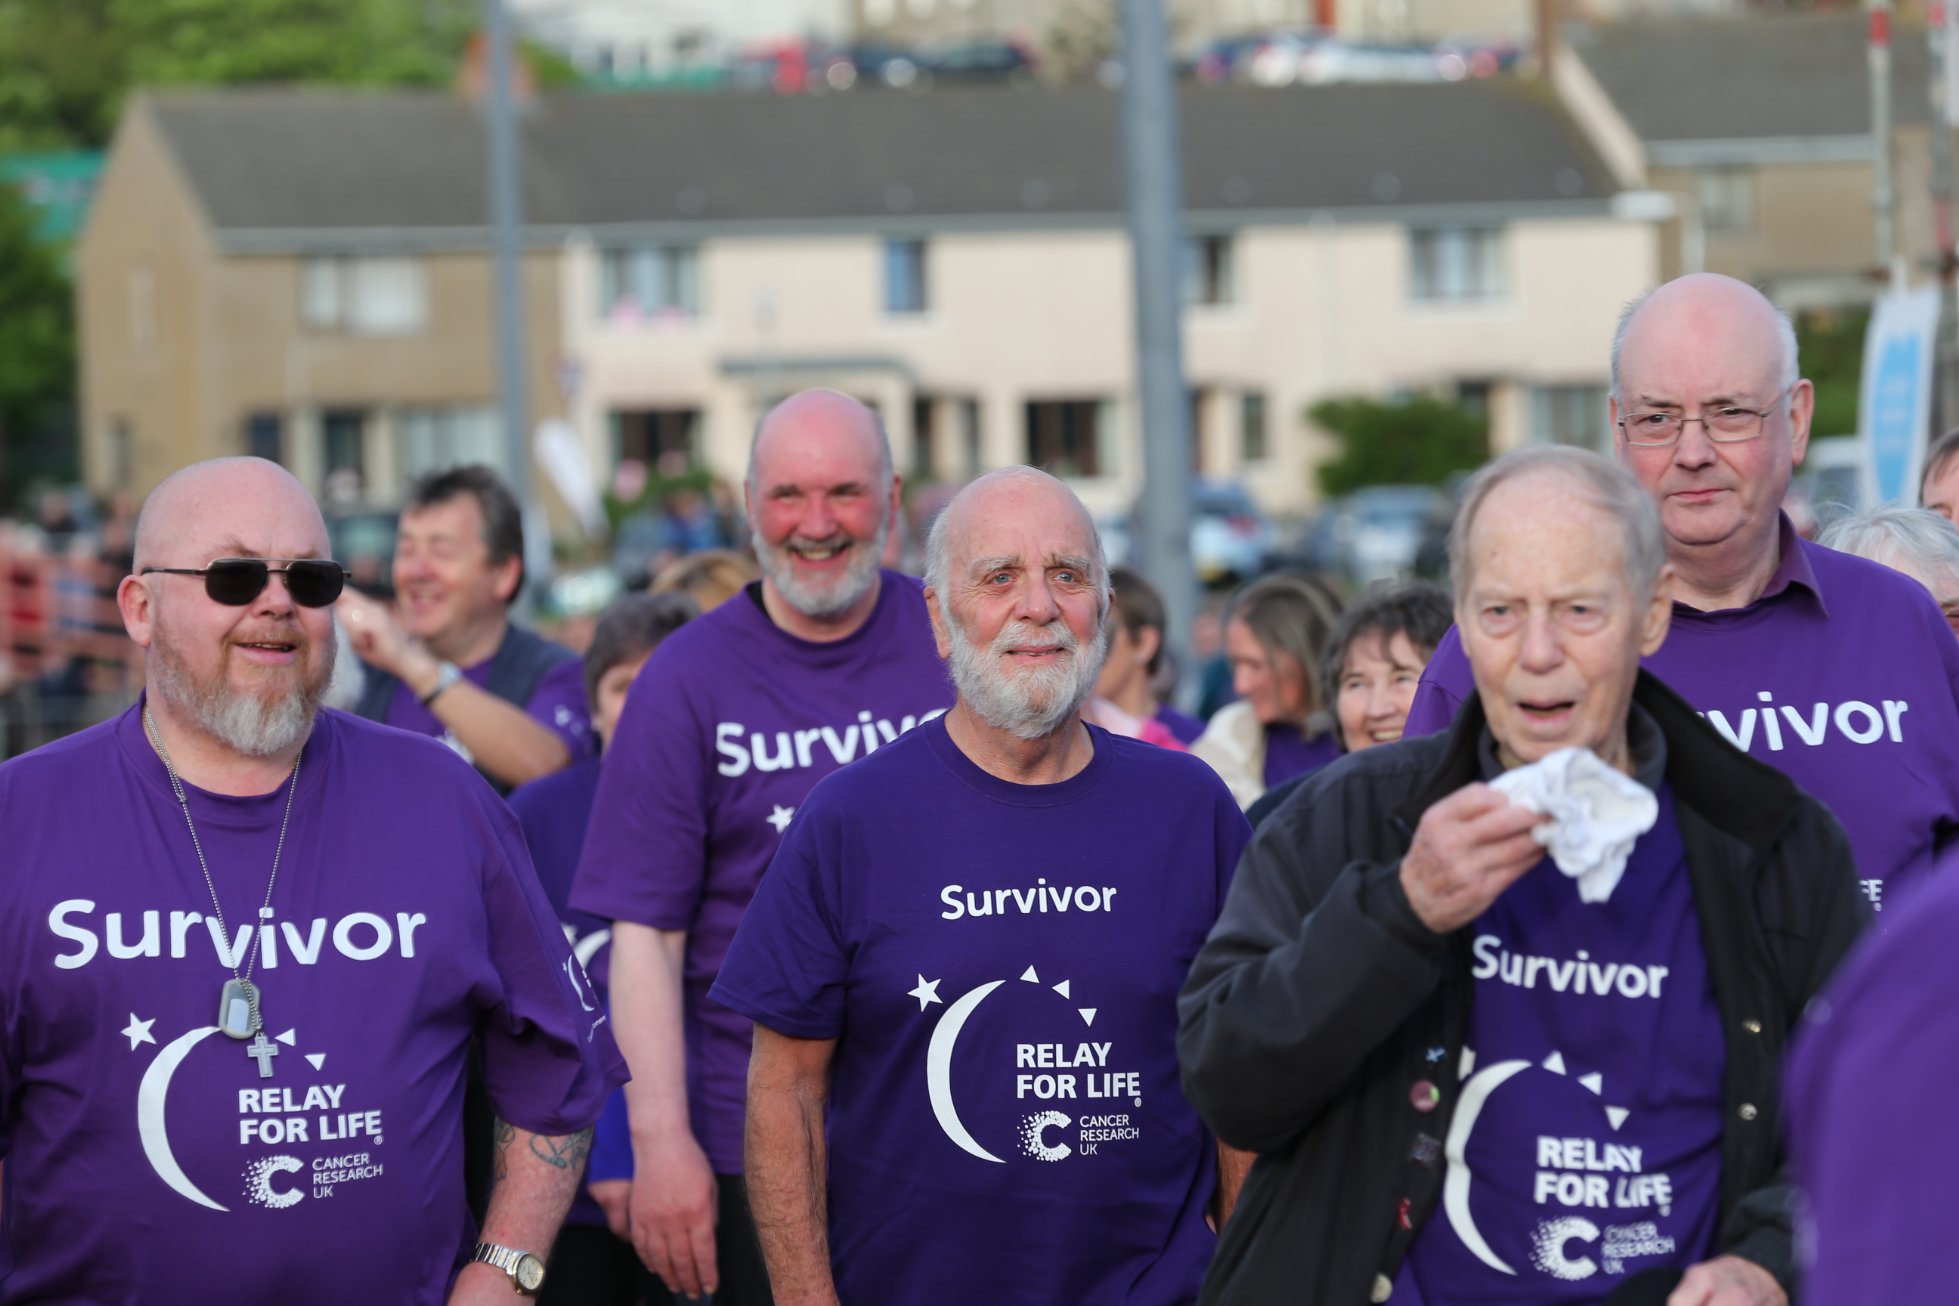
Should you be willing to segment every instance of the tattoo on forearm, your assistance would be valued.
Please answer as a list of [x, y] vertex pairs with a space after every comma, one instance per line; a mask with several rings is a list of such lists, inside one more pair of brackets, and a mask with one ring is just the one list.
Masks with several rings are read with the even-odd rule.
[[577, 1169], [583, 1166], [590, 1149], [594, 1130], [588, 1128], [575, 1134], [555, 1137], [532, 1134], [528, 1146], [533, 1155], [558, 1169]]
[[515, 1127], [499, 1118], [494, 1121], [494, 1177], [500, 1181], [508, 1177], [508, 1149], [515, 1136]]

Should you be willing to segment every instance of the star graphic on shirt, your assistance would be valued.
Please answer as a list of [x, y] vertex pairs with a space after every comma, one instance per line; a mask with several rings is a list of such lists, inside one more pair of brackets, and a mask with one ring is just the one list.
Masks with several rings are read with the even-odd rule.
[[793, 816], [795, 808], [778, 805], [774, 806], [772, 814], [765, 820], [775, 828], [778, 835], [785, 831]]
[[921, 1013], [932, 1003], [943, 1004], [943, 1000], [937, 994], [936, 990], [941, 980], [928, 981], [919, 973], [917, 986], [906, 995], [919, 999]]
[[156, 1044], [157, 1041], [150, 1031], [156, 1018], [141, 1020], [131, 1011], [129, 1025], [120, 1032], [130, 1040], [130, 1050], [134, 1050], [142, 1043]]

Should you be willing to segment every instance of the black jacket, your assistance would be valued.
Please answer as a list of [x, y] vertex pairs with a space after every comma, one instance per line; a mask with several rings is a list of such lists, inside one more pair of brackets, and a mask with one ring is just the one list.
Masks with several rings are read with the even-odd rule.
[[[1473, 698], [1447, 733], [1364, 750], [1313, 776], [1258, 832], [1180, 998], [1179, 1050], [1186, 1094], [1224, 1143], [1259, 1153], [1205, 1283], [1202, 1302], [1337, 1305], [1369, 1302], [1381, 1275], [1390, 1283], [1438, 1197], [1472, 990], [1469, 928], [1437, 936], [1414, 913], [1399, 883], [1399, 865], [1425, 808], [1478, 778], [1477, 745], [1487, 723]], [[1791, 1028], [1868, 919], [1846, 837], [1830, 813], [1780, 773], [1738, 752], [1658, 680], [1641, 671], [1634, 698], [1660, 729], [1711, 979], [1727, 1042], [1719, 1249], [1760, 1263], [1788, 1289], [1792, 1275], [1787, 1179], [1778, 1134], [1778, 1066]], [[1422, 1079], [1439, 1085], [1444, 1101], [1428, 1115], [1413, 1109], [1409, 1088]], [[1423, 1054], [1438, 1045], [1447, 1049], [1438, 1064]]]

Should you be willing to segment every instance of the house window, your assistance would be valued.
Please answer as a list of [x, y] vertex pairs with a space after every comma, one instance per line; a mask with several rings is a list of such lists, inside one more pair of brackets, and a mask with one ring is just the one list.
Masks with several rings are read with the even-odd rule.
[[320, 256], [307, 259], [302, 271], [301, 315], [304, 325], [322, 330], [343, 330], [351, 334], [367, 336], [399, 336], [418, 333], [427, 323], [427, 291], [422, 263], [413, 257]]
[[1606, 388], [1598, 385], [1550, 385], [1534, 387], [1532, 391], [1532, 439], [1538, 443], [1567, 444], [1606, 452], [1611, 448]]
[[502, 470], [506, 460], [497, 412], [487, 407], [406, 408], [395, 415], [396, 464], [401, 482], [407, 482], [436, 471], [465, 464], [485, 464]]
[[322, 414], [322, 440], [325, 458], [324, 469], [327, 477], [342, 472], [357, 485], [366, 484], [365, 443], [367, 416], [364, 410], [330, 409]]
[[1503, 296], [1505, 280], [1503, 234], [1501, 228], [1475, 227], [1443, 227], [1410, 231], [1410, 284], [1412, 298], [1418, 302], [1439, 303], [1471, 303], [1492, 301]]
[[1270, 456], [1266, 398], [1262, 391], [1247, 391], [1240, 396], [1240, 436], [1241, 462], [1248, 464], [1262, 462]]
[[1455, 384], [1455, 402], [1460, 406], [1487, 420], [1489, 416], [1495, 383], [1487, 378], [1459, 378]]
[[1186, 239], [1182, 244], [1183, 274], [1182, 297], [1186, 305], [1218, 306], [1236, 303], [1233, 241], [1230, 236], [1213, 234]]
[[885, 241], [885, 312], [894, 315], [924, 313], [928, 305], [925, 257], [926, 247], [924, 240], [906, 239]]
[[936, 445], [937, 432], [935, 422], [937, 403], [932, 396], [921, 394], [913, 396], [912, 405], [913, 452], [912, 461], [912, 477], [920, 481], [930, 481], [934, 478], [938, 460]]
[[631, 460], [670, 476], [684, 472], [697, 463], [701, 409], [688, 407], [638, 410], [615, 410], [610, 415], [615, 463]]
[[1751, 230], [1754, 192], [1753, 172], [1746, 167], [1722, 166], [1701, 169], [1694, 176], [1694, 188], [1700, 220], [1704, 230], [1710, 233], [1742, 234]]
[[970, 478], [979, 474], [983, 466], [980, 403], [977, 399], [959, 399], [957, 408], [962, 460], [961, 469], [963, 476]]
[[1097, 399], [1070, 399], [1064, 400], [1030, 401], [1025, 406], [1027, 462], [1062, 477], [1094, 477], [1104, 473], [1101, 441], [1105, 404]]
[[688, 244], [609, 248], [601, 253], [600, 309], [607, 319], [641, 320], [646, 319], [691, 320], [699, 315], [698, 246]]
[[282, 464], [284, 460], [283, 420], [280, 414], [260, 412], [249, 415], [245, 421], [244, 450], [247, 455]]

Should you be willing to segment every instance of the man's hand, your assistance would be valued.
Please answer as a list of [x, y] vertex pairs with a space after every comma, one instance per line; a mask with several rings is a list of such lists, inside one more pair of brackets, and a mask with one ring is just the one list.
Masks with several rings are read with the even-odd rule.
[[1412, 844], [1401, 865], [1400, 878], [1411, 907], [1428, 928], [1438, 934], [1448, 934], [1477, 918], [1497, 897], [1543, 856], [1543, 849], [1531, 838], [1530, 830], [1551, 818], [1512, 803], [1504, 794], [1478, 782], [1465, 787], [1430, 807], [1422, 816]]
[[717, 1183], [705, 1153], [689, 1131], [666, 1137], [644, 1153], [636, 1147], [629, 1211], [630, 1238], [640, 1259], [673, 1293], [694, 1296], [713, 1293], [719, 1287], [716, 1253]]
[[354, 651], [364, 661], [406, 682], [411, 663], [426, 662], [431, 668], [437, 664], [424, 649], [402, 629], [387, 606], [350, 588], [345, 590], [335, 604], [335, 611]]
[[1760, 1265], [1738, 1256], [1726, 1255], [1695, 1265], [1687, 1271], [1678, 1287], [1667, 1299], [1667, 1306], [1788, 1306], [1789, 1299], [1775, 1279]]
[[604, 1213], [608, 1227], [615, 1236], [631, 1243], [629, 1210], [632, 1181], [624, 1178], [594, 1181], [587, 1184], [587, 1192]]

